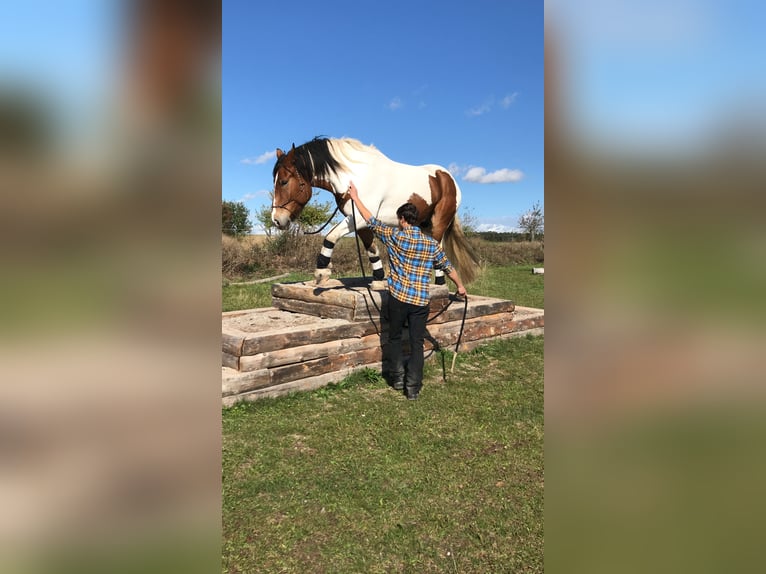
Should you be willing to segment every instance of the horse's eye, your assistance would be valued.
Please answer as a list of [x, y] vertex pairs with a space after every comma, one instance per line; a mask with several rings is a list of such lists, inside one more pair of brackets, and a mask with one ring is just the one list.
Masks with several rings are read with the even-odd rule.
[[283, 180], [280, 180], [279, 184], [283, 186], [287, 185], [288, 181], [287, 179]]

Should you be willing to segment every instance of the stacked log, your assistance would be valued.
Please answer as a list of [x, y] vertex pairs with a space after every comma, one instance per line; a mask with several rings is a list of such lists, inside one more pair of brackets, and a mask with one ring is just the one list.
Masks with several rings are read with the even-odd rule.
[[[312, 283], [275, 284], [272, 288], [273, 308], [223, 313], [222, 354], [222, 400], [225, 407], [240, 401], [317, 388], [342, 379], [355, 370], [363, 368], [380, 369], [383, 348], [387, 343], [387, 326], [384, 312], [387, 295], [384, 285], [369, 285], [360, 280], [336, 280], [335, 284], [318, 287]], [[468, 302], [460, 349], [466, 351], [491, 340], [528, 333], [541, 333], [544, 327], [544, 313], [541, 309], [517, 308], [512, 301], [471, 295]], [[437, 348], [454, 350], [460, 331], [464, 308], [463, 300], [451, 300], [446, 286], [433, 286], [431, 294], [431, 306], [425, 346], [427, 351]], [[405, 329], [405, 353], [408, 352]]]

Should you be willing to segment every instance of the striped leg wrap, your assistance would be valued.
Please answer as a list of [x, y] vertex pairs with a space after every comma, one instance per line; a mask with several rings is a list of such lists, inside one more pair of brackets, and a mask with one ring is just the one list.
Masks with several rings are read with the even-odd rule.
[[317, 269], [323, 269], [328, 267], [332, 256], [334, 247], [334, 243], [325, 238], [323, 241], [323, 246], [317, 258]]
[[442, 285], [446, 283], [445, 275], [443, 271], [439, 269], [435, 269], [435, 284], [440, 285]]
[[385, 278], [385, 274], [382, 262], [379, 256], [379, 253], [376, 247], [376, 249], [368, 251], [369, 260], [373, 271], [373, 280], [381, 280]]

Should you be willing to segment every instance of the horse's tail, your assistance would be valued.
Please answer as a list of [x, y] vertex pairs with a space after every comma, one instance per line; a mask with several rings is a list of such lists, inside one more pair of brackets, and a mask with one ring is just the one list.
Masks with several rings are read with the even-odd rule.
[[455, 266], [460, 277], [464, 284], [470, 283], [479, 275], [481, 268], [477, 254], [465, 235], [459, 223], [457, 215], [455, 215], [454, 219], [444, 233], [442, 240], [442, 244], [447, 255], [451, 263]]

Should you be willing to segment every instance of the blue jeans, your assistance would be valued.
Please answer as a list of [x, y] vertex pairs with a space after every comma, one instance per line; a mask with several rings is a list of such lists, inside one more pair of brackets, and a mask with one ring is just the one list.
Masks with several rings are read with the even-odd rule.
[[[404, 303], [389, 294], [387, 307], [389, 327], [388, 341], [383, 354], [383, 371], [388, 373], [393, 381], [404, 379], [407, 390], [419, 391], [422, 385], [424, 358], [424, 339], [429, 311], [429, 305], [420, 306]], [[405, 321], [408, 325], [410, 348], [410, 356], [405, 379], [405, 373], [403, 361], [402, 337]]]

